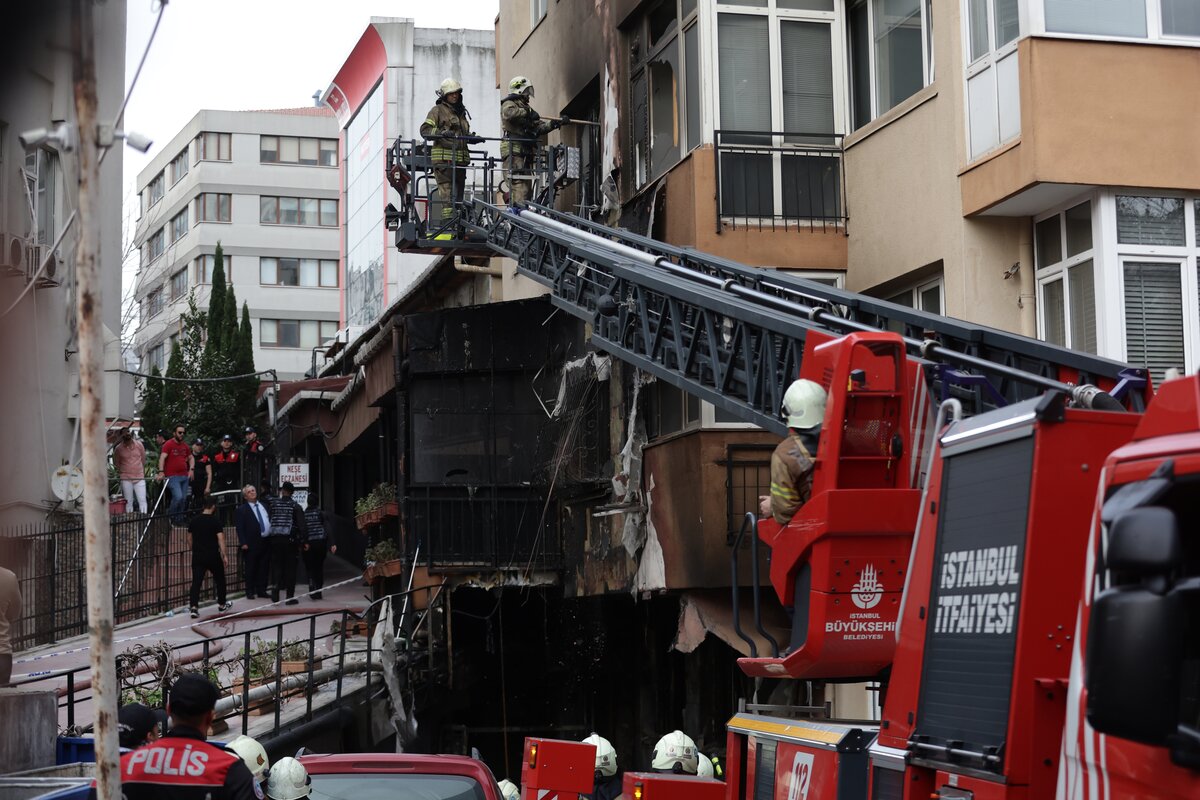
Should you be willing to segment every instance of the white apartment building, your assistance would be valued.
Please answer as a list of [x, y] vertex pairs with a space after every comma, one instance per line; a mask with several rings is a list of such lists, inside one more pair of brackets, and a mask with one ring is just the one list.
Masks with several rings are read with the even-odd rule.
[[215, 248], [222, 245], [226, 281], [234, 287], [239, 309], [247, 304], [254, 332], [254, 354], [256, 369], [275, 369], [281, 379], [301, 378], [312, 366], [314, 349], [333, 338], [339, 326], [341, 271], [339, 265], [339, 127], [332, 111], [324, 106], [260, 111], [201, 110], [161, 151], [136, 179], [141, 211], [134, 239], [141, 255], [135, 293], [141, 315], [134, 346], [144, 372], [156, 365], [164, 372], [190, 294], [201, 308], [207, 308]]

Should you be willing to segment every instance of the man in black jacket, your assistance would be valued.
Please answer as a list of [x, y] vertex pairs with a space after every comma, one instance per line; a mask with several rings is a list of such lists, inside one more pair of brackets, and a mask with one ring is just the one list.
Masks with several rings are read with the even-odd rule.
[[256, 790], [251, 773], [238, 754], [206, 741], [206, 733], [212, 724], [218, 691], [207, 679], [197, 674], [186, 674], [176, 680], [170, 691], [167, 707], [173, 726], [167, 734], [151, 743], [122, 755], [120, 764], [123, 797], [127, 800], [247, 800], [258, 800], [261, 796]]
[[297, 551], [307, 540], [305, 520], [303, 510], [292, 498], [294, 487], [291, 482], [284, 482], [280, 488], [280, 497], [270, 499], [270, 528], [267, 538], [270, 561], [270, 588], [272, 602], [278, 602], [280, 589], [286, 592], [286, 605], [296, 605], [299, 601], [294, 597]]
[[243, 558], [247, 600], [267, 596], [267, 591], [269, 556], [266, 537], [270, 529], [270, 512], [266, 504], [259, 501], [257, 488], [252, 484], [248, 484], [243, 487], [242, 494], [245, 502], [238, 506], [235, 515], [235, 524], [239, 540], [240, 550]]

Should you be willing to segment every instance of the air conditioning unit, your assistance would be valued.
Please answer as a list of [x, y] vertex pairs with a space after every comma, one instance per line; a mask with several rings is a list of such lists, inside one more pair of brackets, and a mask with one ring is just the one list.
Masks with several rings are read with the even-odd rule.
[[[33, 280], [37, 275], [36, 288], [46, 288], [60, 285], [59, 272], [59, 253], [44, 245], [28, 243], [26, 250], [26, 272], [27, 280]], [[45, 269], [38, 275], [43, 259], [48, 259]]]
[[0, 275], [8, 277], [26, 275], [25, 262], [26, 252], [29, 242], [23, 238], [9, 234], [0, 234]]

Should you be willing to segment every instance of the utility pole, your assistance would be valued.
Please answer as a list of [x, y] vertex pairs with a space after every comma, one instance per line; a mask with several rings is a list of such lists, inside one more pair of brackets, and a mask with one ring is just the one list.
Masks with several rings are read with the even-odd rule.
[[100, 197], [97, 98], [93, 12], [93, 0], [75, 0], [72, 27], [73, 74], [78, 142], [79, 193], [78, 203], [79, 235], [76, 253], [76, 306], [79, 353], [80, 399], [85, 540], [90, 658], [93, 696], [97, 799], [121, 800], [117, 721], [117, 690], [113, 644], [113, 613], [111, 535], [107, 504], [107, 477], [103, 399], [103, 360], [104, 356], [100, 246]]

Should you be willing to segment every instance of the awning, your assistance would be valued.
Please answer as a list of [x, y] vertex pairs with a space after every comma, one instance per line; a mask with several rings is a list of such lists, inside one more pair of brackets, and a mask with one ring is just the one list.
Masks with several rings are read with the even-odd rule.
[[[703, 641], [708, 633], [712, 633], [743, 656], [750, 657], [751, 646], [735, 631], [731, 592], [727, 589], [690, 590], [681, 595], [679, 623], [673, 649], [686, 653], [694, 651]], [[782, 651], [790, 641], [790, 621], [769, 588], [763, 587], [760, 599], [763, 628], [774, 637]], [[739, 590], [740, 624], [743, 633], [755, 642], [758, 656], [770, 656], [772, 652], [770, 642], [755, 629], [753, 617], [752, 594], [750, 589], [743, 588]]]

